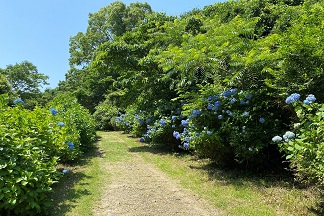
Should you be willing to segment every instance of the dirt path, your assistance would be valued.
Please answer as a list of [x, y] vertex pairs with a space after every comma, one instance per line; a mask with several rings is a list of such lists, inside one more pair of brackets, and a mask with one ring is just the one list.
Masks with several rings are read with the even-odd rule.
[[[179, 186], [176, 181], [172, 180], [156, 167], [154, 165], [147, 162], [141, 157], [139, 153], [133, 152], [127, 152], [131, 155], [131, 160], [102, 164], [103, 168], [108, 170], [112, 175], [112, 182], [104, 188], [102, 199], [94, 211], [94, 215], [117, 216], [133, 216], [137, 215], [144, 216], [169, 216], [173, 215], [194, 216], [199, 216], [220, 215], [220, 211], [217, 210], [204, 200]], [[127, 142], [116, 136], [107, 134], [102, 139], [113, 139], [128, 149]]]

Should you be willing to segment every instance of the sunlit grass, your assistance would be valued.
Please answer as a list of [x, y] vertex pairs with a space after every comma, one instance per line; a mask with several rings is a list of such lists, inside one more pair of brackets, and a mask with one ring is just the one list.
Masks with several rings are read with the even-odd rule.
[[71, 170], [55, 188], [54, 198], [55, 206], [52, 210], [52, 215], [91, 215], [94, 207], [101, 197], [103, 188], [110, 183], [111, 179], [108, 169], [103, 168], [106, 166], [121, 161], [126, 161], [132, 157], [128, 152], [136, 152], [142, 156], [147, 162], [154, 164], [161, 170], [177, 182], [184, 188], [196, 193], [200, 197], [210, 201], [215, 207], [230, 215], [317, 215], [310, 209], [316, 209], [320, 199], [319, 194], [319, 189], [315, 187], [311, 188], [300, 188], [295, 185], [290, 177], [271, 174], [267, 175], [257, 175], [246, 171], [234, 170], [226, 170], [218, 168], [210, 160], [204, 159], [199, 159], [193, 156], [185, 154], [177, 154], [165, 151], [159, 148], [151, 147], [138, 142], [138, 139], [130, 138], [118, 132], [97, 132], [101, 138], [93, 152], [88, 154], [80, 161], [76, 162], [74, 166], [64, 167]]
[[210, 160], [204, 159], [199, 159], [190, 155], [182, 155], [164, 152], [162, 155], [156, 147], [146, 147], [142, 149], [142, 156], [148, 161], [157, 165], [161, 170], [180, 183], [183, 187], [191, 190], [200, 196], [212, 202], [214, 206], [232, 215], [253, 215], [257, 216], [262, 215], [319, 215], [312, 211], [318, 209], [320, 191], [317, 187], [302, 188], [298, 187], [291, 177], [281, 174], [257, 175], [247, 171], [233, 170], [226, 170], [216, 167]]
[[69, 216], [92, 215], [92, 208], [101, 198], [102, 192], [102, 188], [110, 182], [111, 178], [110, 174], [105, 167], [107, 164], [116, 162], [122, 160], [127, 160], [129, 157], [127, 148], [118, 141], [114, 140], [111, 136], [109, 139], [105, 137], [105, 132], [98, 132], [99, 140], [94, 148], [88, 153], [84, 155], [82, 159], [77, 161], [71, 165], [65, 165], [64, 168], [71, 171], [61, 179], [60, 183], [55, 186], [54, 190], [54, 194], [51, 195], [54, 202], [54, 207], [50, 210], [51, 215], [59, 216], [64, 215]]

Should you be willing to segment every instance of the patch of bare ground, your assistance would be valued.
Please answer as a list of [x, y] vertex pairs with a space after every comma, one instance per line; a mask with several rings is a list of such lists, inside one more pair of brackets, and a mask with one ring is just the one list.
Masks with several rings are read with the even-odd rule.
[[[221, 212], [213, 207], [206, 201], [201, 199], [196, 195], [180, 187], [177, 182], [171, 179], [153, 165], [147, 162], [136, 152], [128, 152], [131, 156], [131, 160], [122, 161], [111, 163], [102, 163], [102, 169], [107, 169], [111, 175], [111, 181], [103, 190], [103, 195], [101, 200], [93, 210], [93, 215], [116, 216], [134, 216], [138, 215], [145, 216], [170, 216], [174, 215], [193, 216], [198, 216], [221, 215]], [[128, 145], [120, 140], [119, 140], [122, 145]]]

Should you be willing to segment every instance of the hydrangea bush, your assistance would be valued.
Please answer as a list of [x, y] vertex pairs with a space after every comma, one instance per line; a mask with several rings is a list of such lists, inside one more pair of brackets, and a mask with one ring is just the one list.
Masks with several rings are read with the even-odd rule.
[[266, 160], [269, 160], [267, 151], [271, 148], [270, 143], [267, 139], [271, 138], [274, 126], [278, 126], [283, 123], [277, 118], [279, 112], [272, 107], [258, 91], [243, 91], [236, 88], [224, 89], [226, 90], [217, 89], [212, 86], [206, 86], [206, 88], [202, 88], [200, 93], [189, 94], [184, 98], [188, 101], [183, 108], [183, 113], [186, 117], [186, 124], [184, 124], [184, 130], [178, 131], [180, 135], [182, 143], [182, 148], [191, 149], [204, 156], [210, 157], [225, 165], [233, 165], [238, 163], [259, 166]]
[[[80, 146], [80, 150], [84, 152], [93, 147], [93, 143], [95, 142], [96, 138], [96, 123], [94, 119], [87, 109], [81, 106], [73, 96], [67, 93], [65, 94], [59, 95], [51, 101], [48, 105], [48, 109], [56, 108], [60, 112], [58, 116], [55, 116], [62, 126], [62, 123], [70, 126], [65, 128], [68, 130], [68, 134], [77, 134], [79, 135], [78, 139], [73, 140], [76, 144]], [[70, 139], [66, 142], [71, 141]]]
[[0, 152], [0, 215], [45, 215], [46, 209], [51, 203], [47, 196], [51, 190], [51, 185], [58, 180], [62, 173], [55, 169], [57, 164], [73, 160], [81, 155], [81, 143], [79, 127], [71, 119], [74, 115], [70, 115], [68, 109], [64, 111], [58, 106], [52, 106], [49, 108], [43, 108], [35, 107], [34, 110], [28, 110], [23, 107], [23, 101], [20, 99], [16, 99], [13, 107], [8, 106], [8, 98], [4, 95], [0, 95]]
[[272, 160], [274, 155], [268, 151], [273, 151], [278, 152], [277, 157], [280, 157], [278, 147], [271, 145], [271, 139], [273, 132], [278, 131], [283, 123], [280, 117], [282, 111], [277, 109], [277, 103], [268, 103], [273, 98], [265, 98], [262, 92], [254, 91], [243, 91], [236, 88], [225, 89], [219, 89], [212, 85], [208, 85], [197, 92], [189, 92], [174, 100], [174, 104], [181, 100], [181, 109], [171, 111], [163, 115], [151, 116], [144, 112], [135, 110], [119, 116], [117, 121], [122, 129], [135, 135], [141, 137], [140, 141], [154, 144], [161, 143], [171, 146], [177, 146], [182, 149], [194, 151], [202, 156], [212, 158], [220, 163], [227, 165], [233, 165], [239, 163], [260, 166], [267, 161]]
[[299, 100], [301, 95], [295, 93], [286, 98], [286, 103], [293, 106], [299, 121], [294, 123], [292, 130], [294, 131], [287, 131], [281, 136], [277, 135], [272, 138], [273, 142], [278, 144], [283, 152], [286, 154], [286, 159], [291, 162], [290, 166], [296, 172], [296, 176], [301, 180], [308, 182], [315, 181], [323, 185], [324, 183], [324, 105], [322, 104], [315, 103], [316, 99], [313, 94], [308, 95], [304, 100]]

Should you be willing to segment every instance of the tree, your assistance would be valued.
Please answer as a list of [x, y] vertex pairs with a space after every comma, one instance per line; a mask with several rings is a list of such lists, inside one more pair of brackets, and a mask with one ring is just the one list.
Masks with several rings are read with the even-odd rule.
[[71, 66], [85, 66], [89, 64], [92, 58], [94, 52], [98, 46], [108, 41], [112, 41], [116, 37], [123, 35], [125, 32], [137, 27], [141, 22], [145, 21], [145, 17], [152, 12], [150, 5], [146, 3], [132, 3], [127, 7], [122, 1], [116, 1], [107, 6], [102, 8], [97, 12], [89, 15], [88, 26], [86, 33], [79, 32], [76, 36], [70, 38], [70, 57], [69, 61]]
[[9, 65], [4, 69], [0, 70], [1, 74], [5, 76], [12, 88], [12, 91], [16, 94], [26, 102], [26, 100], [35, 100], [41, 93], [41, 89], [43, 85], [47, 85], [49, 84], [45, 81], [49, 78], [46, 75], [39, 73], [36, 66], [31, 63], [27, 61], [23, 61], [14, 65]]

